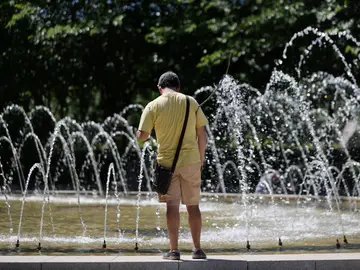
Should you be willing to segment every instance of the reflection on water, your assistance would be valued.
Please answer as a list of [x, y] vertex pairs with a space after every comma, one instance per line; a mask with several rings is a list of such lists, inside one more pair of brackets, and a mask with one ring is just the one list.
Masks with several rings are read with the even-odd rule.
[[[238, 196], [223, 198], [214, 196], [203, 198], [200, 206], [203, 214], [203, 227], [202, 240], [203, 246], [211, 253], [233, 253], [246, 252], [246, 240], [249, 239], [251, 246], [251, 253], [279, 251], [278, 240], [280, 236], [283, 243], [282, 252], [303, 252], [312, 251], [323, 252], [336, 250], [336, 239], [340, 239], [341, 247], [340, 252], [360, 250], [360, 229], [359, 222], [360, 218], [358, 212], [345, 209], [341, 212], [328, 210], [326, 201], [323, 202], [309, 198], [274, 197], [274, 201], [266, 197], [253, 197], [249, 199], [250, 207], [244, 212], [244, 206]], [[108, 214], [106, 234], [107, 250], [101, 249], [104, 238], [104, 219], [105, 199], [86, 196], [81, 197], [81, 210], [83, 219], [86, 224], [86, 231], [83, 235], [76, 198], [71, 196], [50, 196], [52, 214], [55, 233], [52, 227], [49, 208], [45, 209], [42, 243], [42, 254], [71, 254], [75, 253], [108, 254], [120, 253], [127, 254], [134, 253], [135, 238], [136, 204], [136, 197], [122, 196], [120, 200], [120, 232], [117, 225], [117, 200], [108, 200]], [[11, 231], [6, 205], [3, 200], [0, 205], [0, 246], [2, 254], [30, 254], [35, 252], [39, 241], [39, 236], [42, 201], [42, 197], [30, 196], [26, 199], [20, 238], [20, 249], [16, 252], [15, 247], [21, 204], [20, 197], [12, 196], [8, 202], [11, 207], [12, 227]], [[141, 202], [139, 226], [139, 253], [158, 253], [168, 247], [165, 217], [165, 205], [158, 203], [154, 195], [142, 196]], [[188, 227], [185, 206], [181, 207], [180, 249], [190, 251], [192, 246], [190, 233]], [[343, 244], [342, 225], [347, 233], [348, 245]], [[250, 235], [246, 235], [245, 220], [249, 220]], [[159, 208], [159, 219], [156, 213]]]

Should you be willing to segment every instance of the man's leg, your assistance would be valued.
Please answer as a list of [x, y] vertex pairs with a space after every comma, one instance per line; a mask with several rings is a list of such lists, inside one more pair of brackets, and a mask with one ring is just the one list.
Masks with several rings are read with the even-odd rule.
[[192, 236], [194, 247], [192, 251], [192, 259], [206, 259], [206, 255], [201, 248], [200, 240], [201, 234], [202, 224], [202, 220], [201, 213], [199, 207], [200, 196], [201, 174], [201, 164], [192, 164], [182, 167], [181, 173], [183, 181], [181, 181], [181, 189], [182, 203], [186, 204], [188, 215], [188, 220], [190, 229]]
[[200, 240], [202, 223], [201, 213], [199, 207], [199, 205], [187, 205], [188, 219], [188, 221], [193, 240], [194, 246], [197, 250], [201, 248]]
[[170, 242], [170, 250], [178, 250], [178, 241], [179, 229], [180, 219], [179, 208], [180, 200], [170, 200], [172, 201], [167, 201], [167, 210], [166, 214], [168, 231], [168, 235]]

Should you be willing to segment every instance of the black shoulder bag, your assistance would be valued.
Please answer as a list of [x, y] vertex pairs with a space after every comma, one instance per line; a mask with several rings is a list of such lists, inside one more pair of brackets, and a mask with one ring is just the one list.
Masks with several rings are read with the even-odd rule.
[[190, 107], [190, 101], [188, 97], [186, 95], [186, 112], [184, 121], [183, 126], [176, 151], [171, 169], [165, 167], [157, 163], [156, 163], [154, 179], [153, 184], [153, 189], [157, 192], [161, 194], [166, 194], [170, 185], [171, 180], [176, 167], [176, 164], [178, 160], [183, 140], [188, 120], [189, 113]]

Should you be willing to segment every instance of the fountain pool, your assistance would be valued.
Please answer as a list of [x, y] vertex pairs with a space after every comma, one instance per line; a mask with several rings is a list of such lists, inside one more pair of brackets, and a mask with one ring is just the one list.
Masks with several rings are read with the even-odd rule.
[[[136, 232], [137, 197], [130, 195], [119, 195], [119, 199], [107, 199], [107, 220], [104, 224], [106, 199], [89, 195], [80, 197], [82, 217], [84, 224], [80, 221], [77, 196], [61, 195], [50, 195], [50, 207], [45, 208], [43, 220], [43, 231], [40, 239], [40, 229], [42, 206], [42, 201], [39, 196], [28, 195], [25, 204], [21, 231], [18, 235], [18, 229], [22, 198], [17, 196], [7, 197], [11, 210], [11, 220], [7, 213], [7, 205], [1, 204], [0, 240], [1, 254], [36, 254], [39, 241], [41, 242], [41, 254], [97, 254], [101, 255], [118, 253], [127, 255], [142, 254], [156, 254], [168, 248], [164, 204], [158, 203], [154, 194], [142, 194], [138, 231]], [[344, 209], [336, 213], [328, 210], [327, 201], [318, 198], [287, 196], [253, 196], [248, 199], [251, 206], [244, 209], [239, 195], [224, 197], [220, 194], [204, 194], [200, 205], [203, 215], [203, 229], [202, 240], [203, 246], [209, 253], [236, 254], [241, 252], [272, 253], [281, 251], [282, 253], [313, 252], [347, 252], [360, 250], [360, 213], [348, 210], [359, 202], [344, 202]], [[191, 236], [188, 230], [185, 207], [181, 207], [180, 249], [191, 250]], [[348, 244], [343, 243], [343, 234], [345, 230]], [[339, 239], [340, 249], [336, 249], [336, 239]], [[20, 247], [15, 249], [15, 243], [19, 239]], [[137, 241], [139, 249], [136, 253], [134, 248]], [[246, 220], [252, 230], [245, 228]], [[247, 240], [250, 245], [250, 250], [246, 249]], [[280, 237], [283, 246], [278, 246]], [[105, 239], [107, 248], [102, 248]]]

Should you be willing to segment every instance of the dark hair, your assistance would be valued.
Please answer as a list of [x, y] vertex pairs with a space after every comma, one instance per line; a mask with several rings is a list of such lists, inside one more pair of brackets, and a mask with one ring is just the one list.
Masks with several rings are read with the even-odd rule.
[[179, 78], [176, 73], [172, 72], [173, 71], [169, 71], [162, 74], [159, 79], [158, 84], [161, 88], [166, 88], [166, 87], [174, 90], [180, 88], [180, 82]]

